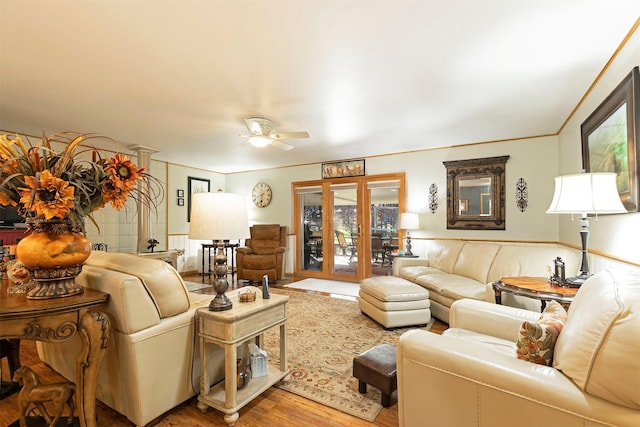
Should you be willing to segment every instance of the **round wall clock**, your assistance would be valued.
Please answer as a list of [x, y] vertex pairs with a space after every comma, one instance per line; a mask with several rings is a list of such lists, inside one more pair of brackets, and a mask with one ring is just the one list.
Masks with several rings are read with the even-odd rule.
[[255, 206], [262, 208], [267, 206], [270, 204], [272, 197], [272, 191], [269, 185], [265, 183], [259, 183], [255, 185], [252, 191], [252, 200]]

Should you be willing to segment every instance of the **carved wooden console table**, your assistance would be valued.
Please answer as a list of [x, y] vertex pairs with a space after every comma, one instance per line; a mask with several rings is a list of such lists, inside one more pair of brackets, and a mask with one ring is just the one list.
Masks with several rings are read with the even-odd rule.
[[9, 280], [2, 280], [0, 291], [0, 338], [15, 339], [27, 339], [48, 342], [58, 342], [67, 340], [78, 332], [82, 342], [82, 348], [76, 363], [76, 399], [80, 424], [84, 427], [96, 427], [95, 393], [100, 366], [104, 355], [110, 331], [110, 323], [108, 317], [103, 313], [94, 309], [106, 303], [110, 295], [94, 290], [85, 288], [82, 294], [69, 297], [40, 300], [26, 299], [26, 294], [13, 293], [8, 294], [7, 289], [10, 284]]

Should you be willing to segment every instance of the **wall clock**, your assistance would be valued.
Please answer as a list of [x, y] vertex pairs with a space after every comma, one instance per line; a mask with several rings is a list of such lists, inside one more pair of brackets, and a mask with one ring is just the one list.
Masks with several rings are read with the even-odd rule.
[[267, 206], [270, 204], [272, 197], [272, 191], [269, 185], [265, 183], [259, 183], [255, 185], [252, 191], [252, 200], [255, 206], [262, 208]]

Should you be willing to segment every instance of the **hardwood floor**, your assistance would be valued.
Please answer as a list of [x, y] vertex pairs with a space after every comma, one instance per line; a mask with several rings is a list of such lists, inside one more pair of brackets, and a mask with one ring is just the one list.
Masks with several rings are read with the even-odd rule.
[[[240, 417], [236, 425], [240, 427], [267, 426], [350, 426], [361, 427], [374, 425], [385, 427], [398, 427], [397, 400], [395, 392], [392, 398], [392, 406], [382, 409], [374, 424], [274, 387], [272, 387], [240, 410]], [[155, 420], [150, 426], [168, 427], [183, 426], [199, 427], [210, 426], [226, 426], [221, 412], [211, 409], [203, 414], [197, 407], [197, 399], [194, 397]], [[32, 367], [44, 382], [54, 382], [64, 379], [37, 358], [34, 341], [23, 340], [21, 344], [21, 363]], [[132, 425], [126, 418], [97, 401], [98, 426], [127, 427]], [[17, 402], [17, 393], [0, 401], [0, 426], [7, 426], [18, 419]], [[436, 333], [441, 333], [447, 328], [446, 324], [436, 320], [431, 330]], [[290, 277], [271, 286], [277, 288], [304, 278]], [[2, 381], [8, 381], [8, 368], [5, 360], [2, 362]], [[183, 275], [185, 280], [201, 282], [201, 275]], [[200, 293], [213, 293], [212, 289], [205, 289]], [[234, 289], [238, 285], [234, 282], [230, 287]]]

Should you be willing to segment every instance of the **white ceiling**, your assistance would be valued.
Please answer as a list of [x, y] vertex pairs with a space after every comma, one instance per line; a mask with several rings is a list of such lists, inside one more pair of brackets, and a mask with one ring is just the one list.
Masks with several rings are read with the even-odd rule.
[[[123, 148], [137, 143], [160, 149], [152, 158], [226, 173], [438, 147], [557, 133], [640, 16], [639, 0], [439, 0], [373, 0], [139, 1], [26, 1], [0, 0], [0, 129], [36, 134], [67, 130], [104, 133], [120, 142]], [[244, 118], [255, 114], [275, 120], [277, 131], [309, 131], [311, 138], [286, 141], [297, 148], [287, 152], [271, 147], [260, 149], [243, 144]]]

